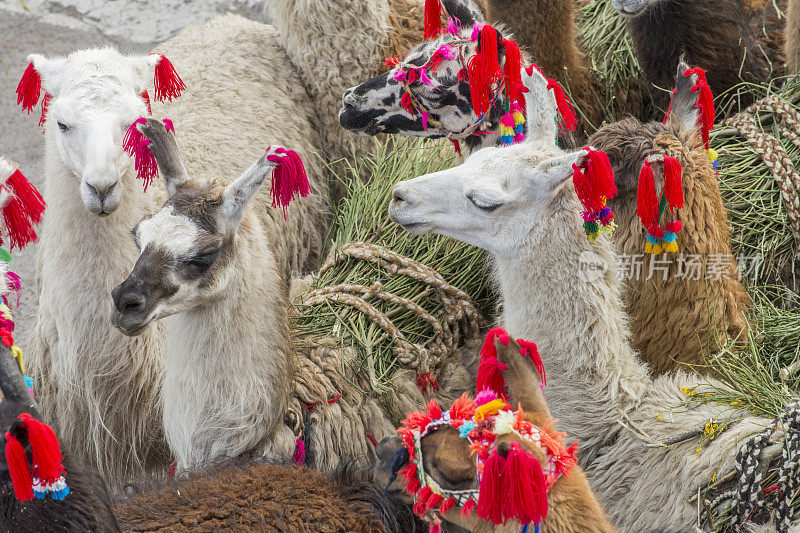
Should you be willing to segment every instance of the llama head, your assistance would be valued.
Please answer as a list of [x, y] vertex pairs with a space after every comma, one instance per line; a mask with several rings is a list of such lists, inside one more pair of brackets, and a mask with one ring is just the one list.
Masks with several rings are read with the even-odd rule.
[[399, 183], [395, 186], [389, 210], [390, 218], [408, 231], [418, 234], [430, 232], [446, 235], [502, 256], [508, 256], [541, 238], [543, 225], [536, 223], [564, 205], [563, 186], [573, 174], [572, 164], [581, 164], [585, 151], [565, 155], [557, 147], [543, 143], [530, 142], [506, 148], [486, 147], [472, 154], [462, 165]]
[[[522, 86], [516, 96], [516, 90], [499, 83], [492, 88], [471, 87], [472, 74], [467, 65], [477, 64], [479, 44], [484, 38], [482, 31], [483, 23], [472, 14], [461, 19], [461, 26], [450, 25], [450, 30], [431, 40], [424, 41], [409, 52], [402, 60], [398, 60], [392, 70], [345, 91], [339, 116], [340, 124], [346, 129], [360, 134], [371, 135], [383, 133], [434, 138], [447, 137], [458, 140], [464, 139], [475, 144], [487, 144], [485, 132], [497, 129], [504, 114], [506, 101], [516, 99], [527, 106], [528, 121], [547, 127], [549, 135], [555, 136], [556, 99], [548, 89], [548, 81], [536, 70], [526, 71], [520, 67], [518, 80]], [[514, 71], [511, 65], [521, 64], [516, 43], [505, 40], [499, 30], [496, 34], [497, 64]], [[451, 15], [457, 7], [443, 3]], [[546, 116], [547, 120], [540, 120], [538, 114]], [[485, 113], [477, 112], [481, 108], [486, 109]]]
[[[149, 99], [145, 91], [153, 85], [154, 73], [162, 59], [161, 55], [125, 56], [112, 47], [77, 51], [65, 57], [49, 58], [36, 54], [29, 55], [31, 77], [27, 71], [20, 85], [21, 89], [27, 79], [40, 79], [44, 97], [42, 113], [46, 134], [55, 144], [65, 167], [74, 174], [82, 201], [90, 212], [101, 216], [111, 214], [119, 205], [126, 188], [130, 188], [133, 184], [121, 184], [120, 179], [131, 164], [131, 159], [123, 152], [122, 145], [126, 130], [137, 117], [149, 114]], [[19, 100], [28, 111], [38, 101], [39, 85], [27, 86], [28, 93], [24, 98], [18, 87]]]
[[[640, 170], [645, 157], [660, 151], [656, 146], [657, 140], [670, 138], [689, 149], [695, 147], [701, 139], [702, 115], [699, 105], [700, 90], [693, 90], [699, 83], [698, 74], [692, 72], [684, 61], [680, 61], [677, 70], [671, 108], [665, 123], [659, 122], [642, 123], [634, 118], [626, 118], [620, 121], [605, 125], [590, 137], [589, 143], [608, 155], [613, 169], [617, 188], [621, 195], [629, 194], [636, 195]], [[698, 164], [710, 165], [708, 158], [703, 156], [704, 161], [697, 161]]]
[[[512, 450], [521, 450], [546, 471], [550, 463], [550, 454], [532, 441], [520, 437], [520, 432], [500, 429], [510, 418], [510, 412], [485, 421], [497, 435], [491, 446], [481, 444], [484, 427], [476, 413], [490, 412], [488, 405], [506, 404], [505, 409], [523, 409], [521, 419], [540, 428], [547, 427], [550, 416], [540, 384], [541, 377], [533, 363], [530, 348], [536, 346], [525, 341], [516, 341], [503, 332], [495, 338], [491, 331], [482, 351], [482, 365], [488, 360], [484, 355], [490, 342], [496, 355], [494, 362], [501, 389], [504, 381], [510, 397], [503, 395], [503, 403], [496, 399], [498, 395], [483, 389], [474, 400], [465, 394], [455, 402], [447, 412], [433, 402], [429, 403], [427, 409], [409, 415], [396, 436], [384, 438], [377, 448], [378, 459], [373, 474], [375, 483], [385, 488], [391, 499], [413, 505], [415, 514], [425, 515], [432, 510], [446, 520], [472, 531], [490, 531], [491, 521], [478, 516], [487, 502], [476, 502], [477, 492], [485, 498], [477, 473], [477, 461], [483, 463], [483, 472], [489, 476], [488, 457], [496, 453], [507, 459]], [[432, 499], [424, 487], [427, 480], [420, 469], [442, 489], [440, 496]], [[414, 429], [421, 435], [418, 448], [414, 446]], [[516, 524], [507, 531], [519, 531], [520, 526]], [[564, 450], [565, 454], [573, 459], [572, 450]], [[461, 491], [451, 499], [450, 492]], [[544, 499], [544, 509], [548, 506], [543, 492]], [[505, 517], [510, 518], [506, 508]]]
[[612, 0], [612, 5], [622, 16], [631, 17], [639, 15], [647, 8], [651, 5], [656, 3], [660, 0]]
[[111, 321], [124, 333], [135, 336], [154, 320], [189, 310], [220, 298], [234, 276], [235, 238], [242, 225], [252, 226], [246, 220], [247, 206], [266, 178], [287, 153], [280, 148], [272, 148], [238, 178], [227, 186], [193, 179], [188, 176], [173, 135], [167, 131], [163, 123], [152, 118], [137, 127], [150, 142], [149, 146], [158, 164], [159, 174], [166, 182], [169, 199], [159, 212], [142, 220], [132, 231], [133, 238], [140, 250], [140, 255], [127, 279], [111, 291], [115, 308]]

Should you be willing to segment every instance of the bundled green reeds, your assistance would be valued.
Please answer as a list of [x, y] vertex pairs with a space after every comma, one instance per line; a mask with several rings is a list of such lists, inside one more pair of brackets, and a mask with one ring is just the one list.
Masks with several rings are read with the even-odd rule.
[[[403, 230], [388, 218], [388, 208], [393, 187], [397, 182], [453, 166], [453, 155], [438, 143], [424, 143], [417, 140], [405, 140], [396, 144], [376, 145], [376, 154], [354, 163], [344, 162], [331, 166], [331, 170], [347, 189], [347, 195], [337, 208], [331, 237], [334, 249], [350, 242], [366, 242], [379, 245], [435, 269], [450, 284], [465, 291], [479, 310], [485, 313], [491, 309], [492, 301], [485, 252], [445, 237], [430, 234], [415, 236]], [[391, 338], [362, 313], [347, 304], [329, 301], [313, 307], [295, 302], [296, 314], [292, 322], [298, 338], [316, 340], [336, 338], [342, 348], [353, 348], [360, 382], [368, 381], [373, 391], [379, 394], [387, 392], [388, 382], [397, 366], [392, 350]], [[386, 292], [412, 300], [435, 317], [440, 318], [444, 312], [442, 304], [430, 286], [402, 275], [389, 273], [377, 265], [367, 261], [346, 257], [313, 279], [312, 289], [344, 284], [371, 286], [379, 282]], [[386, 314], [409, 342], [425, 346], [435, 337], [429, 324], [405, 308], [392, 303], [374, 300], [369, 302]]]
[[[798, 252], [787, 217], [786, 209], [773, 175], [748, 141], [733, 128], [718, 125], [711, 137], [711, 146], [719, 153], [719, 185], [730, 217], [734, 255], [760, 258], [760, 269], [757, 277], [750, 280], [757, 284], [780, 282], [795, 286], [794, 273], [798, 267], [797, 256]], [[797, 108], [800, 97], [800, 78], [774, 79], [770, 84], [741, 84], [716, 99], [721, 107], [734, 106], [743, 93], [747, 92], [757, 100], [769, 95], [777, 95]], [[755, 114], [756, 122], [761, 131], [776, 138], [792, 160], [797, 166], [800, 150], [790, 140], [781, 134], [779, 124], [773, 113], [761, 111]]]
[[590, 69], [601, 83], [605, 93], [599, 96], [605, 100], [605, 117], [608, 122], [614, 122], [628, 113], [644, 118], [653, 116], [655, 109], [652, 99], [650, 87], [633, 49], [633, 44], [628, 32], [627, 24], [613, 7], [609, 0], [585, 0], [578, 3], [576, 19], [579, 30], [577, 39], [590, 61]]

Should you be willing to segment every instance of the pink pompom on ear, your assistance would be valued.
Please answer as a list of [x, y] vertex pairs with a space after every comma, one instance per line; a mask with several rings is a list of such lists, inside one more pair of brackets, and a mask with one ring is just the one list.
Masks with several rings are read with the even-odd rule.
[[293, 150], [288, 150], [278, 147], [275, 154], [268, 155], [267, 159], [277, 165], [272, 175], [271, 187], [272, 201], [272, 207], [282, 207], [285, 221], [287, 217], [286, 210], [290, 203], [296, 196], [305, 197], [312, 192], [309, 185], [306, 172], [300, 156]]
[[150, 141], [138, 130], [137, 125], [146, 123], [148, 119], [141, 117], [134, 121], [127, 131], [123, 141], [123, 149], [127, 153], [134, 159], [134, 167], [137, 172], [137, 178], [143, 180], [145, 192], [154, 179], [158, 176], [158, 167], [155, 158], [148, 147]]
[[167, 99], [171, 101], [172, 98], [180, 96], [186, 88], [185, 84], [177, 73], [172, 64], [164, 55], [158, 54], [150, 54], [159, 56], [155, 69], [154, 76], [155, 98], [160, 101]]
[[41, 89], [41, 77], [34, 67], [33, 62], [30, 62], [27, 67], [16, 89], [17, 99], [17, 104], [22, 105], [22, 109], [28, 113], [30, 113], [39, 100]]

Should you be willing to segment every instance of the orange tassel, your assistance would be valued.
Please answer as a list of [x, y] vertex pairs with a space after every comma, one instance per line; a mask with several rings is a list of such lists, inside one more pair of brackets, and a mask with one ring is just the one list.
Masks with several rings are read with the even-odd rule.
[[679, 161], [675, 157], [665, 156], [664, 161], [665, 194], [668, 202], [672, 208], [679, 209], [683, 207], [684, 203], [684, 197], [681, 177], [682, 175], [682, 169]]
[[426, 0], [424, 10], [424, 39], [426, 40], [434, 38], [442, 33], [441, 14], [441, 7], [440, 0]]
[[637, 209], [637, 213], [643, 225], [648, 228], [655, 224], [658, 216], [658, 201], [655, 189], [654, 174], [649, 162], [645, 160], [640, 172], [638, 188]]

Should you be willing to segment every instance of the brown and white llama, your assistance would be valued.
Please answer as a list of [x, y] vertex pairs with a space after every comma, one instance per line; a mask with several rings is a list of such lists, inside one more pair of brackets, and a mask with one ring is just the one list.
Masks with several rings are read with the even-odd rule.
[[[783, 24], [781, 10], [785, 8], [786, 1], [767, 2], [762, 11], [750, 13], [740, 1], [728, 0], [612, 0], [612, 5], [627, 19], [637, 56], [649, 82], [663, 89], [669, 88], [675, 67], [683, 55], [689, 64], [702, 65], [709, 70], [708, 81], [715, 94], [720, 94], [743, 81], [761, 83], [783, 72]], [[656, 96], [656, 102], [665, 108], [669, 100], [666, 92]], [[745, 108], [752, 100], [751, 96], [743, 93], [740, 104]], [[725, 114], [737, 110], [724, 109]]]
[[[392, 498], [412, 505], [430, 521], [436, 522], [439, 517], [472, 532], [491, 531], [520, 532], [520, 514], [546, 515], [538, 530], [544, 533], [615, 532], [591, 490], [585, 473], [574, 462], [573, 450], [565, 450], [564, 434], [557, 433], [540, 384], [542, 380], [532, 360], [530, 343], [520, 343], [496, 331], [490, 333], [482, 354], [490, 355], [485, 362], [497, 365], [498, 370], [493, 379], [498, 388], [497, 377], [508, 386], [508, 404], [500, 409], [510, 411], [515, 407], [520, 416], [503, 430], [499, 429], [505, 415], [489, 415], [486, 407], [476, 405], [476, 401], [466, 395], [457, 400], [449, 410], [443, 412], [436, 403], [429, 403], [427, 411], [409, 414], [406, 421], [408, 425], [398, 431], [402, 436], [386, 437], [379, 446], [374, 478], [377, 484], [385, 487]], [[503, 525], [495, 525], [485, 514], [493, 506], [487, 501], [496, 496], [489, 488], [491, 455], [500, 456], [491, 460], [513, 466], [501, 474], [508, 486], [531, 492], [515, 504], [524, 508], [527, 513], [519, 513], [519, 509], [502, 508], [505, 519], [516, 516]], [[535, 442], [522, 437], [526, 421], [548, 436], [549, 448], [544, 446], [544, 439]], [[483, 430], [497, 435], [483, 454], [479, 444]], [[526, 477], [525, 467], [542, 472], [546, 468], [553, 478]], [[520, 449], [537, 463], [529, 466], [520, 460]], [[476, 390], [478, 399], [485, 401], [497, 396]], [[567, 471], [549, 472], [551, 459]], [[477, 410], [486, 417], [484, 422], [470, 420]], [[477, 459], [482, 453], [483, 476], [479, 479]], [[513, 492], [505, 497], [510, 501], [517, 493]], [[420, 488], [419, 484], [428, 485], [428, 492]], [[461, 432], [462, 422], [468, 423]]]
[[[693, 388], [710, 380], [679, 371], [653, 380], [629, 343], [628, 320], [622, 304], [619, 274], [611, 241], [604, 234], [591, 243], [582, 229], [581, 206], [570, 179], [574, 174], [573, 165], [583, 169], [592, 151], [564, 153], [547, 136], [504, 149], [487, 148], [473, 154], [463, 165], [397, 184], [389, 214], [393, 220], [414, 233], [435, 232], [484, 248], [492, 254], [502, 297], [504, 327], [514, 336], [536, 340], [548, 376], [547, 397], [550, 409], [568, 435], [581, 441], [580, 464], [585, 468], [593, 490], [620, 531], [641, 531], [655, 523], [693, 524], [698, 511], [690, 499], [719, 472], [731, 470], [739, 442], [771, 425], [769, 420], [739, 412], [727, 405], [705, 404], [687, 406], [682, 388]], [[660, 444], [691, 429], [702, 428], [710, 421], [727, 425], [724, 432], [699, 445], [695, 436], [673, 444]], [[581, 273], [580, 264], [591, 264], [596, 275], [589, 277]], [[687, 118], [675, 108], [672, 120]]]

